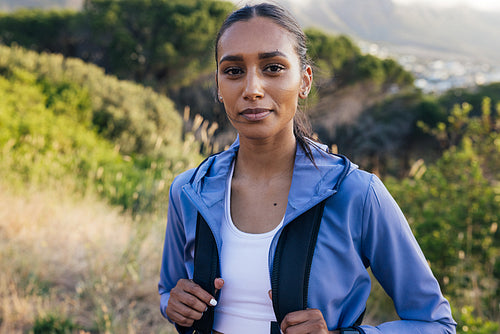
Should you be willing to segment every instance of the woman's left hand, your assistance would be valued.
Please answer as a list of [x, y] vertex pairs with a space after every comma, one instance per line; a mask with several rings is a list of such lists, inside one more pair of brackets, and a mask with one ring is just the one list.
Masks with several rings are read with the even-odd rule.
[[320, 310], [316, 309], [309, 309], [305, 310], [293, 312], [286, 315], [281, 324], [281, 331], [285, 334], [331, 334], [340, 333], [337, 331], [328, 331], [326, 323], [322, 314]]

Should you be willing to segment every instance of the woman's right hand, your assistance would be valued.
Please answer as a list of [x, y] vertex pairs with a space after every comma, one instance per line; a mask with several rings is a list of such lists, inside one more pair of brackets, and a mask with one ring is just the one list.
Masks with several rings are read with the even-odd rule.
[[[170, 297], [166, 309], [166, 314], [172, 321], [181, 326], [186, 327], [191, 327], [194, 321], [200, 319], [209, 306], [216, 306], [217, 303], [214, 297], [191, 280], [185, 279], [180, 279], [175, 286], [170, 292]], [[224, 281], [217, 277], [214, 282], [216, 290], [217, 291], [222, 288]]]

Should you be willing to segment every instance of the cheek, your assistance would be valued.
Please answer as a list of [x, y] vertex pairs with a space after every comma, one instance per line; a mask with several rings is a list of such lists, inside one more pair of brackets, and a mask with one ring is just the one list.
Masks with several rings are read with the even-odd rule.
[[226, 80], [220, 80], [219, 78], [218, 85], [218, 92], [222, 95], [224, 102], [224, 103], [229, 102], [233, 100], [237, 94], [237, 90], [235, 86], [227, 83]]
[[291, 104], [296, 104], [298, 101], [298, 95], [300, 90], [300, 86], [297, 82], [292, 82], [292, 80], [290, 80], [281, 85], [277, 85], [271, 86], [272, 88], [276, 93], [275, 95], [284, 103], [288, 102]]
[[294, 96], [298, 96], [301, 87], [302, 79], [298, 74], [294, 73], [293, 74], [292, 76], [291, 72], [289, 76], [283, 77], [279, 84], [275, 86], [280, 87], [284, 94], [290, 95], [289, 96], [289, 97]]

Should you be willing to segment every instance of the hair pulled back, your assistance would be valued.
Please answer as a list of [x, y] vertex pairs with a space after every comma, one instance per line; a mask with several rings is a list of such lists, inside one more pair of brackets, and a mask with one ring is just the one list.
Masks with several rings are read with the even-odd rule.
[[[237, 10], [231, 13], [222, 24], [215, 41], [215, 58], [218, 68], [218, 48], [220, 39], [225, 32], [235, 23], [243, 21], [248, 21], [252, 18], [257, 17], [267, 18], [288, 31], [295, 40], [295, 50], [298, 56], [302, 70], [305, 70], [310, 63], [307, 54], [307, 38], [296, 20], [288, 11], [281, 7], [273, 4], [265, 3], [254, 5], [248, 5]], [[298, 143], [305, 152], [307, 157], [314, 163], [314, 159], [307, 138], [312, 137], [312, 131], [308, 120], [304, 114], [298, 109], [294, 117], [294, 134]]]

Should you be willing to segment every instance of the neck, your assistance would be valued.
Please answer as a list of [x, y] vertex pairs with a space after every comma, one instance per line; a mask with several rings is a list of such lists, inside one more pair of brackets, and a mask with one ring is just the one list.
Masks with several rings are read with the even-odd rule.
[[291, 137], [276, 141], [276, 139], [263, 140], [257, 141], [240, 138], [240, 146], [236, 162], [235, 171], [235, 176], [244, 175], [253, 179], [268, 179], [285, 175], [291, 175], [293, 170], [296, 148], [296, 139], [292, 132]]

